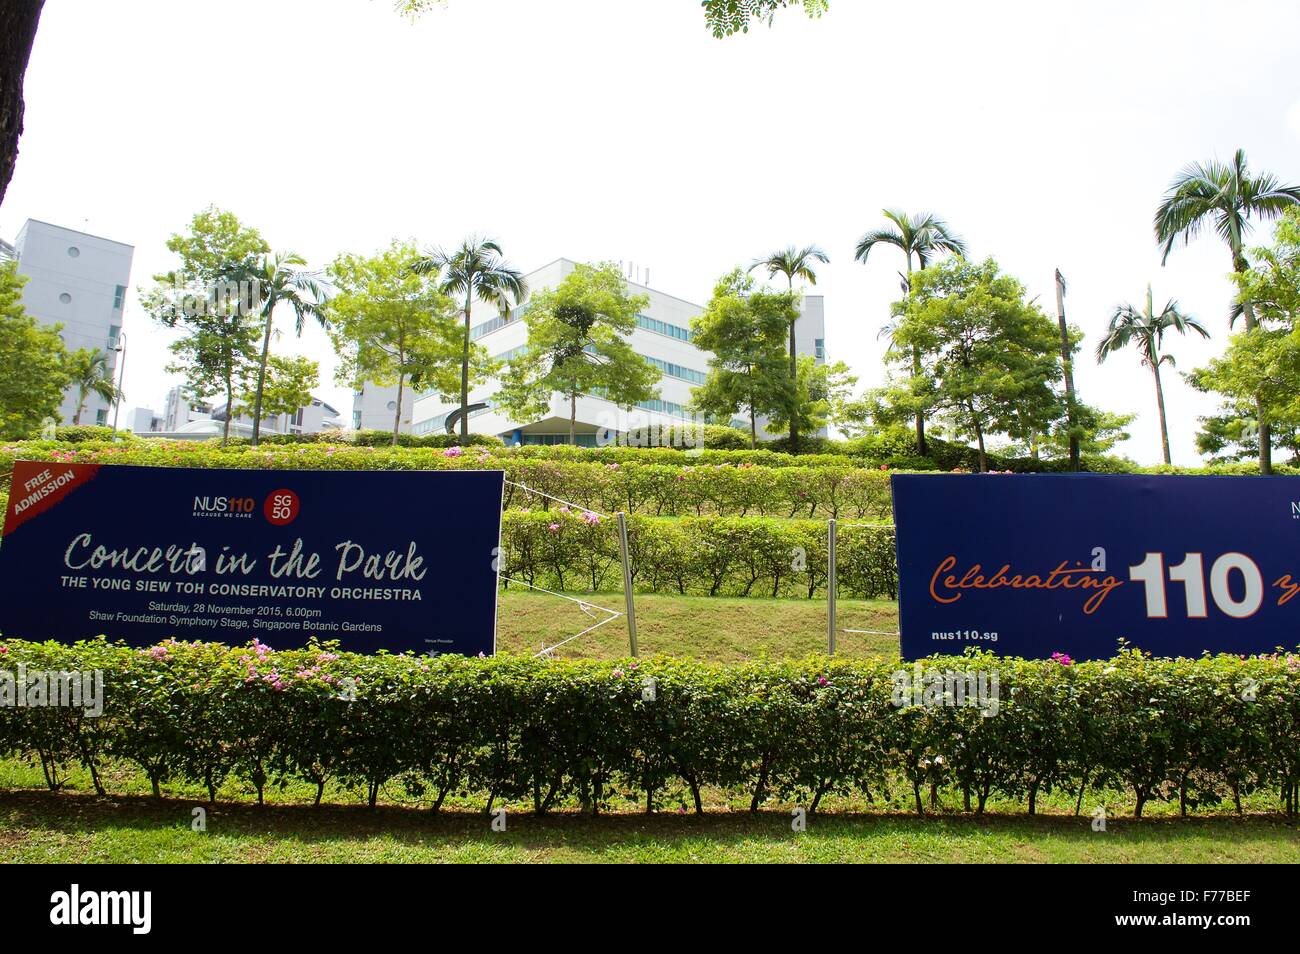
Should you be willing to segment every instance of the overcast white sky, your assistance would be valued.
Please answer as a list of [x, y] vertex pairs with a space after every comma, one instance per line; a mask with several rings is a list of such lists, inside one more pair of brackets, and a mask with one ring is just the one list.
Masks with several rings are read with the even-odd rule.
[[[816, 288], [826, 296], [829, 356], [849, 362], [867, 386], [883, 379], [877, 333], [898, 290], [899, 255], [882, 247], [867, 267], [852, 261], [853, 244], [886, 206], [936, 211], [967, 239], [973, 256], [993, 255], [1052, 310], [1054, 268], [1068, 278], [1067, 316], [1089, 335], [1077, 379], [1084, 400], [1141, 415], [1123, 452], [1147, 463], [1160, 456], [1151, 377], [1127, 354], [1098, 369], [1089, 356], [1116, 303], [1139, 300], [1151, 280], [1159, 303], [1172, 296], [1213, 330], [1213, 340], [1171, 343], [1183, 369], [1223, 348], [1230, 291], [1228, 251], [1213, 238], [1202, 239], [1161, 266], [1151, 230], [1153, 208], [1183, 164], [1246, 149], [1253, 167], [1300, 181], [1300, 5], [1293, 2], [1012, 2], [837, 0], [818, 22], [791, 12], [745, 36], [713, 40], [695, 0], [451, 0], [412, 26], [385, 0], [47, 0], [26, 82], [27, 114], [17, 171], [0, 213], [0, 235], [10, 239], [30, 216], [134, 244], [133, 287], [171, 264], [163, 241], [208, 202], [231, 209], [280, 249], [294, 249], [321, 267], [342, 250], [370, 252], [397, 236], [448, 245], [475, 231], [498, 237], [512, 263], [527, 271], [556, 258], [631, 260], [652, 269], [652, 286], [703, 303], [718, 274], [780, 246], [817, 242], [831, 254]], [[131, 297], [126, 319], [128, 404], [162, 408], [168, 340]], [[1195, 417], [1214, 406], [1174, 379], [1167, 386], [1175, 462], [1193, 462]], [[297, 342], [287, 322], [277, 348], [333, 362], [327, 339], [314, 329]], [[322, 394], [347, 414], [350, 394], [329, 382]]]

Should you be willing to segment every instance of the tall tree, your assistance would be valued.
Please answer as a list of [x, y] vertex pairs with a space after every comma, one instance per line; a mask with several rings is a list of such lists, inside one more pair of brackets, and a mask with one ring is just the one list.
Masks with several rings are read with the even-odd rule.
[[[811, 286], [816, 284], [815, 262], [828, 263], [829, 259], [826, 253], [815, 245], [809, 245], [798, 250], [794, 245], [772, 253], [765, 258], [755, 260], [750, 269], [764, 268], [771, 279], [780, 274], [787, 278], [787, 288], [793, 297], [793, 283], [796, 278], [807, 281]], [[799, 314], [797, 308], [792, 314], [789, 326], [788, 375], [790, 400], [795, 400], [798, 393], [798, 359], [796, 347], [796, 325]], [[790, 425], [790, 451], [798, 454], [799, 435], [798, 430], [799, 414], [792, 404], [788, 417]]]
[[692, 407], [707, 415], [729, 418], [743, 410], [750, 420], [751, 449], [756, 447], [756, 415], [770, 415], [791, 403], [786, 366], [786, 331], [798, 314], [792, 293], [776, 293], [755, 287], [754, 280], [737, 269], [720, 280], [703, 312], [691, 320], [692, 340], [696, 346], [711, 353], [708, 377], [703, 385], [692, 390]]
[[0, 439], [11, 440], [32, 436], [48, 419], [57, 418], [68, 378], [65, 346], [60, 334], [61, 326], [44, 326], [24, 309], [20, 292], [27, 278], [17, 272], [17, 262], [0, 260]]
[[1200, 390], [1216, 392], [1226, 398], [1223, 414], [1202, 419], [1202, 430], [1197, 439], [1198, 449], [1221, 458], [1230, 447], [1242, 453], [1252, 446], [1258, 454], [1259, 422], [1267, 423], [1275, 445], [1290, 448], [1294, 457], [1300, 453], [1300, 322], [1300, 206], [1294, 206], [1286, 211], [1277, 225], [1274, 245], [1250, 250], [1250, 267], [1234, 274], [1240, 303], [1250, 302], [1257, 325], [1254, 331], [1232, 336], [1225, 354], [1187, 376], [1190, 384]]
[[[336, 291], [327, 304], [332, 340], [340, 358], [337, 379], [358, 388], [366, 380], [383, 387], [398, 386], [393, 425], [393, 445], [397, 445], [406, 388], [413, 382], [449, 396], [457, 390], [461, 336], [454, 303], [437, 289], [432, 273], [418, 273], [413, 267], [420, 254], [413, 244], [393, 241], [388, 248], [371, 257], [342, 254], [329, 267], [329, 278]], [[486, 360], [486, 352], [475, 345], [481, 362]]]
[[[193, 215], [187, 232], [172, 234], [165, 246], [178, 257], [178, 267], [153, 277], [154, 285], [140, 296], [146, 312], [166, 328], [183, 330], [183, 335], [169, 346], [176, 359], [165, 370], [185, 375], [187, 392], [196, 399], [224, 395], [226, 407], [232, 407], [247, 365], [255, 359], [258, 327], [252, 279], [259, 257], [270, 250], [258, 230], [242, 223], [233, 213], [210, 206]], [[228, 415], [222, 434], [223, 447], [229, 439], [230, 419]]]
[[68, 356], [67, 371], [73, 387], [77, 390], [77, 401], [73, 421], [73, 425], [80, 425], [80, 418], [88, 397], [93, 394], [112, 404], [120, 398], [108, 355], [104, 350], [82, 348]]
[[1063, 373], [1058, 358], [1059, 336], [1056, 324], [1026, 297], [1022, 284], [1000, 272], [992, 259], [976, 264], [957, 258], [938, 262], [915, 274], [894, 336], [903, 351], [919, 358], [919, 376], [927, 380], [935, 408], [946, 414], [957, 434], [976, 440], [980, 471], [987, 471], [986, 437], [1002, 433], [1016, 439], [1046, 432], [1064, 416], [1064, 402], [1054, 388]]
[[517, 417], [526, 418], [547, 414], [552, 393], [557, 391], [569, 398], [569, 443], [576, 443], [576, 400], [581, 395], [595, 393], [625, 409], [655, 397], [660, 371], [632, 349], [626, 338], [636, 329], [637, 313], [649, 303], [646, 295], [629, 296], [627, 284], [617, 267], [607, 262], [597, 266], [579, 264], [557, 287], [533, 295], [527, 313], [528, 339], [526, 352], [511, 360], [497, 396], [498, 404]]
[[1165, 332], [1172, 330], [1184, 335], [1190, 330], [1208, 338], [1208, 332], [1196, 319], [1181, 312], [1176, 301], [1169, 300], [1159, 313], [1155, 313], [1151, 286], [1148, 285], [1144, 308], [1140, 311], [1129, 304], [1118, 305], [1111, 319], [1105, 337], [1099, 342], [1096, 353], [1098, 362], [1104, 362], [1108, 356], [1131, 345], [1138, 350], [1142, 363], [1152, 371], [1155, 384], [1164, 463], [1171, 466], [1171, 456], [1167, 425], [1166, 409], [1160, 372], [1162, 364], [1175, 365], [1173, 354], [1161, 353]]
[[253, 447], [259, 442], [270, 345], [275, 310], [282, 305], [288, 305], [294, 313], [296, 332], [300, 337], [308, 317], [314, 318], [328, 330], [328, 321], [324, 309], [324, 290], [316, 278], [304, 270], [305, 260], [295, 253], [287, 252], [263, 256], [247, 276], [256, 289], [257, 312], [263, 329], [256, 388], [253, 404]]
[[[1276, 177], [1268, 173], [1252, 176], [1244, 151], [1238, 149], [1229, 164], [1215, 160], [1187, 165], [1174, 179], [1155, 213], [1154, 226], [1156, 238], [1162, 245], [1162, 264], [1177, 243], [1188, 244], [1208, 226], [1228, 245], [1234, 272], [1240, 274], [1248, 268], [1244, 248], [1245, 236], [1250, 232], [1253, 218], [1271, 219], [1300, 202], [1300, 185], [1281, 185]], [[1261, 402], [1257, 401], [1260, 470], [1262, 474], [1272, 473], [1269, 426]], [[1247, 334], [1256, 329], [1253, 302], [1238, 298], [1239, 313], [1244, 316]]]
[[[893, 245], [905, 253], [906, 272], [903, 277], [904, 295], [910, 291], [914, 257], [918, 269], [925, 269], [933, 258], [943, 254], [966, 255], [965, 242], [953, 232], [944, 220], [929, 212], [911, 215], [895, 209], [885, 209], [881, 212], [891, 224], [883, 228], [869, 231], [860, 238], [855, 249], [855, 260], [866, 264], [870, 251], [878, 245]], [[925, 435], [925, 411], [918, 405], [914, 416], [917, 451], [922, 457], [927, 454]], [[920, 375], [920, 355], [912, 353], [913, 376]]]
[[471, 369], [471, 309], [475, 299], [494, 306], [504, 313], [520, 304], [529, 292], [522, 274], [503, 261], [501, 248], [495, 240], [472, 237], [451, 253], [436, 248], [414, 262], [413, 270], [418, 273], [434, 273], [441, 277], [441, 292], [463, 301], [463, 338], [461, 344], [460, 415], [459, 422], [461, 444], [468, 442], [468, 412]]

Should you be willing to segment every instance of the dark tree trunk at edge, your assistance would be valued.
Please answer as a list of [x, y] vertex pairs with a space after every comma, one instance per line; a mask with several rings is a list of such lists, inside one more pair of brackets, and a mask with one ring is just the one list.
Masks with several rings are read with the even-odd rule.
[[17, 158], [19, 140], [23, 130], [24, 103], [23, 96], [23, 83], [44, 0], [13, 0], [0, 5], [0, 203], [2, 203], [13, 174]]

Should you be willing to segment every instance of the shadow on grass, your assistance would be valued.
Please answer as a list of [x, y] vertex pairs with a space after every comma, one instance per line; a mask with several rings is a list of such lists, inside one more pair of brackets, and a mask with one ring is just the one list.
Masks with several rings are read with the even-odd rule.
[[[703, 814], [621, 812], [591, 816], [568, 810], [537, 817], [526, 811], [508, 812], [508, 833], [492, 832], [489, 816], [480, 811], [444, 810], [436, 814], [426, 809], [388, 806], [336, 805], [257, 805], [142, 796], [100, 797], [86, 794], [15, 791], [0, 793], [0, 847], [20, 831], [61, 833], [71, 836], [113, 831], [164, 832], [190, 829], [193, 808], [204, 807], [209, 828], [229, 837], [253, 839], [271, 837], [306, 843], [362, 841], [378, 838], [414, 846], [454, 841], [498, 844], [504, 839], [521, 848], [545, 849], [569, 845], [608, 849], [652, 840], [666, 847], [704, 840], [722, 846], [765, 841], [784, 844], [791, 839], [791, 813], [783, 808], [750, 812], [721, 810]], [[981, 816], [949, 812], [918, 817], [909, 813], [818, 813], [808, 819], [808, 832], [828, 838], [991, 838], [1012, 843], [1042, 839], [1095, 844], [1090, 818], [1063, 814], [988, 814]], [[1279, 813], [1256, 813], [1237, 816], [1124, 818], [1108, 819], [1107, 830], [1135, 843], [1175, 845], [1192, 837], [1229, 842], [1264, 838], [1300, 847], [1300, 823]]]

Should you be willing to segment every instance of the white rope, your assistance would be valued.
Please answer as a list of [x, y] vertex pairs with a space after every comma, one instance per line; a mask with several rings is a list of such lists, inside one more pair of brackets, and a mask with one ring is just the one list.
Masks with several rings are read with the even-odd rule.
[[887, 529], [891, 530], [896, 529], [895, 525], [876, 524], [853, 522], [847, 523], [837, 523], [837, 528], [856, 527], [862, 527], [874, 529]]
[[898, 632], [891, 632], [856, 629], [844, 629], [840, 631], [846, 633], [892, 636], [896, 637], [902, 635]]
[[518, 488], [528, 493], [534, 494], [548, 499], [553, 500], [572, 508], [596, 515], [605, 519], [612, 519], [608, 514], [590, 509], [563, 499], [529, 487], [524, 484], [506, 480], [505, 483]]
[[577, 604], [589, 618], [595, 618], [590, 610], [598, 610], [607, 614], [606, 618], [550, 647], [545, 647], [531, 658], [549, 657], [554, 650], [588, 633], [625, 614], [563, 593], [555, 592], [528, 582], [502, 576], [501, 579], [539, 591]]

